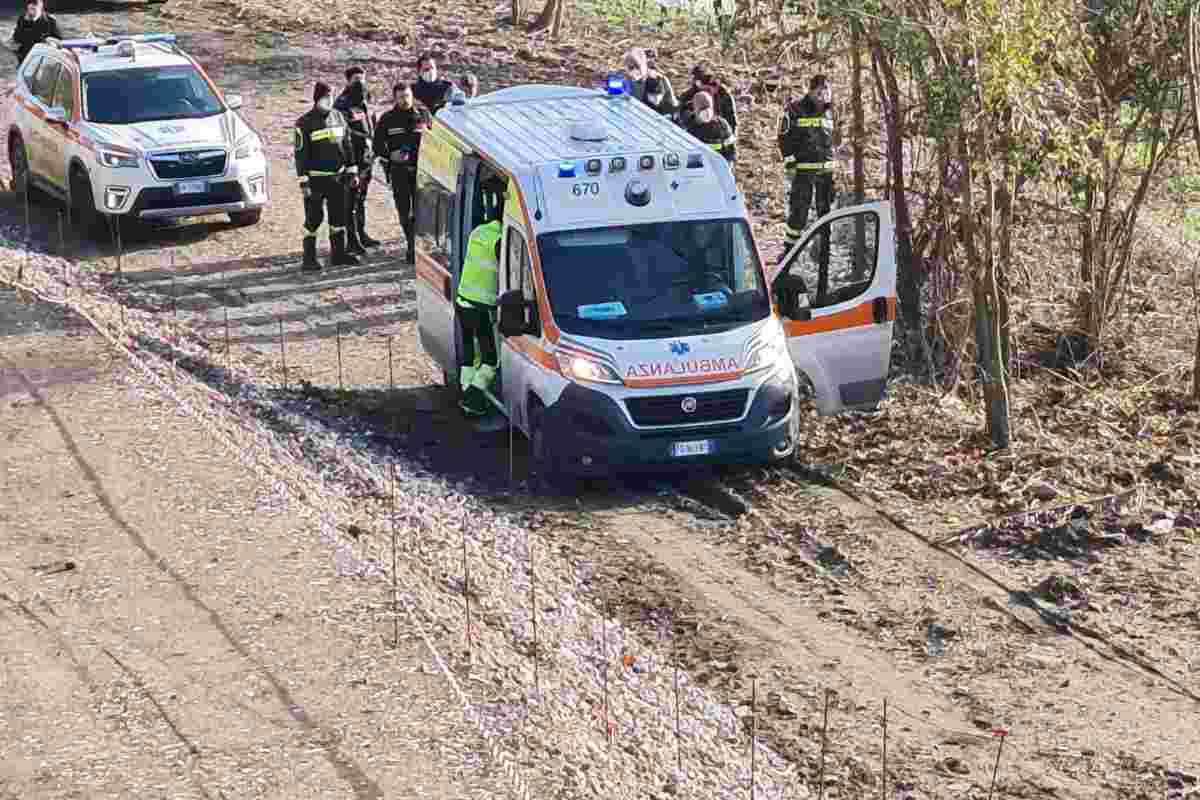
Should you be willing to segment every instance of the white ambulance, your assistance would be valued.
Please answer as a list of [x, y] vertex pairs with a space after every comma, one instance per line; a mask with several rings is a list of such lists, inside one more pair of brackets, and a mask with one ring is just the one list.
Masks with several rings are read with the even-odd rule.
[[763, 268], [741, 193], [725, 158], [624, 92], [621, 77], [613, 76], [606, 90], [535, 85], [510, 88], [467, 100], [457, 91], [422, 140], [419, 157], [415, 278], [420, 337], [424, 350], [442, 367], [447, 386], [456, 387], [463, 344], [454, 301], [469, 235], [485, 218], [484, 184], [506, 181], [496, 334], [500, 366], [493, 402], [531, 441], [531, 453], [539, 471], [582, 474], [705, 462], [767, 462], [791, 456], [798, 439], [798, 369], [813, 383], [817, 408], [823, 414], [877, 406], [886, 389], [895, 312], [895, 255], [890, 204], [881, 202], [839, 209], [822, 218], [777, 267]]

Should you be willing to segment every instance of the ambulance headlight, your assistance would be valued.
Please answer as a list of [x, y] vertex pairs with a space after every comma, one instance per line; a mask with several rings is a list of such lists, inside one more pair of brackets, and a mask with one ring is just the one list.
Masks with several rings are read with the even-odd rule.
[[622, 384], [621, 379], [611, 367], [599, 361], [586, 358], [571, 354], [559, 353], [557, 357], [560, 369], [563, 375], [569, 378], [581, 381], [614, 384]]
[[632, 205], [636, 207], [643, 207], [649, 204], [651, 197], [650, 189], [648, 185], [638, 180], [633, 180], [628, 185], [625, 194], [626, 200]]

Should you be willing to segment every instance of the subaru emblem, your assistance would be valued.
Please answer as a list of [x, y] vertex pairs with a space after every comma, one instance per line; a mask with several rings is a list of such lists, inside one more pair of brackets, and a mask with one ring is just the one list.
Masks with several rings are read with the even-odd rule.
[[686, 396], [681, 403], [681, 408], [684, 413], [691, 414], [696, 411], [698, 404], [696, 398], [692, 396]]
[[689, 352], [690, 352], [690, 345], [685, 342], [676, 341], [669, 344], [670, 352], [675, 355], [681, 356]]

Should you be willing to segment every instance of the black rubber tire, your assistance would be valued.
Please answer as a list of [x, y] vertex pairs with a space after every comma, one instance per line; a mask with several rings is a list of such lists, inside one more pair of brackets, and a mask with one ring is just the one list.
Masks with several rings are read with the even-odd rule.
[[23, 141], [19, 135], [13, 134], [9, 140], [9, 159], [12, 176], [12, 192], [20, 200], [28, 191], [32, 199], [34, 191], [30, 177], [29, 163]]
[[229, 216], [232, 224], [238, 227], [248, 227], [256, 224], [261, 220], [262, 214], [262, 209], [252, 209], [254, 210], [229, 212]]
[[102, 232], [107, 233], [106, 226], [101, 225], [102, 217], [96, 209], [90, 181], [87, 174], [77, 169], [72, 171], [70, 181], [70, 195], [71, 215], [77, 230], [82, 238], [103, 241]]

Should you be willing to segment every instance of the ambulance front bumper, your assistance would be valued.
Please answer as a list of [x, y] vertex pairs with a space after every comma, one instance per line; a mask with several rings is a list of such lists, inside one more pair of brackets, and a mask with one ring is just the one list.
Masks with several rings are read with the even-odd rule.
[[[790, 456], [795, 449], [793, 420], [796, 413], [794, 376], [785, 372], [746, 389], [748, 393], [743, 410], [702, 424], [675, 425], [635, 424], [630, 420], [640, 418], [643, 423], [671, 419], [672, 404], [691, 398], [700, 398], [698, 414], [704, 415], [705, 399], [731, 395], [741, 389], [721, 390], [703, 386], [639, 398], [619, 398], [572, 382], [543, 416], [550, 459], [555, 469], [577, 475], [592, 475], [626, 471], [686, 469], [701, 464], [735, 464], [772, 462]], [[721, 410], [709, 399], [711, 416], [721, 417]]]

